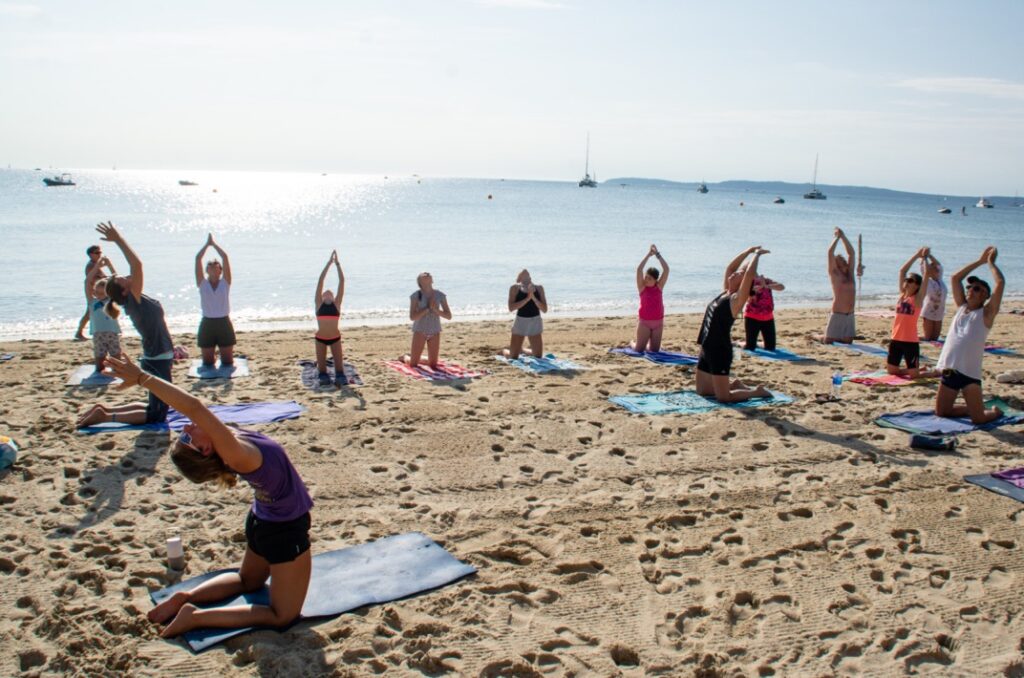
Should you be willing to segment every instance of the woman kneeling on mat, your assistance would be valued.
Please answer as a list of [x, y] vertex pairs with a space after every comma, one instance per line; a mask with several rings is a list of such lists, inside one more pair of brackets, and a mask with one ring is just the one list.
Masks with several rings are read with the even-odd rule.
[[[344, 386], [348, 383], [344, 371], [343, 355], [340, 331], [340, 309], [344, 295], [345, 281], [336, 250], [334, 250], [320, 275], [315, 295], [315, 303], [318, 328], [315, 338], [315, 346], [319, 385], [329, 386], [331, 382], [326, 363], [327, 350], [330, 349], [335, 370], [334, 385]], [[325, 279], [332, 264], [336, 267], [338, 278], [338, 285], [336, 293], [324, 289]]]
[[[922, 247], [899, 270], [899, 283], [900, 295], [895, 308], [896, 314], [893, 321], [886, 368], [888, 373], [915, 379], [920, 375], [920, 350], [918, 332], [918, 320], [928, 288], [927, 283], [920, 274], [909, 272], [912, 265], [919, 258], [926, 262], [930, 250], [926, 247]], [[930, 281], [931, 269], [925, 268]], [[906, 363], [906, 368], [900, 368], [901, 361]]]
[[[502, 350], [503, 355], [516, 360], [522, 352], [539, 358], [543, 357], [543, 322], [540, 314], [548, 310], [547, 302], [543, 287], [533, 284], [529, 272], [524, 268], [517, 276], [516, 284], [510, 287], [508, 298], [508, 310], [516, 313], [516, 318], [511, 331], [510, 348]], [[524, 339], [529, 339], [529, 349], [523, 349]]]
[[430, 273], [424, 272], [417, 276], [418, 290], [410, 295], [410, 319], [413, 323], [412, 327], [413, 335], [410, 353], [402, 357], [403, 362], [415, 368], [422, 359], [423, 348], [427, 347], [429, 367], [437, 369], [439, 359], [441, 325], [440, 318], [450, 320], [452, 316], [445, 294], [433, 288], [433, 280]]
[[[647, 351], [654, 352], [660, 351], [663, 332], [664, 320], [663, 290], [667, 282], [669, 271], [669, 266], [653, 243], [649, 250], [636, 269], [636, 283], [640, 299], [635, 339], [630, 346], [636, 351], [643, 352]], [[653, 267], [643, 269], [652, 256], [656, 258], [662, 266], [662, 272]]]
[[[969, 416], [974, 424], [983, 424], [1000, 418], [1003, 413], [998, 407], [985, 410], [981, 384], [983, 355], [987, 336], [999, 311], [1005, 283], [1003, 275], [996, 265], [997, 249], [991, 246], [986, 248], [978, 260], [969, 264], [952, 276], [950, 287], [958, 308], [947, 334], [937, 365], [942, 374], [935, 405], [935, 414], [944, 417], [958, 417]], [[987, 282], [968, 273], [987, 262], [995, 283], [995, 290], [991, 289]], [[962, 393], [965, 405], [955, 405], [958, 393]], [[966, 294], [962, 283], [966, 276], [967, 287]]]
[[[197, 346], [201, 349], [203, 367], [212, 368], [216, 365], [217, 352], [219, 349], [221, 366], [226, 367], [233, 365], [233, 352], [236, 341], [235, 331], [229, 316], [230, 310], [229, 294], [232, 283], [231, 265], [227, 253], [214, 240], [212, 234], [208, 234], [208, 238], [195, 257], [195, 281], [200, 294], [202, 315], [197, 334]], [[203, 258], [207, 250], [212, 247], [222, 259], [206, 262], [204, 275]]]
[[[188, 591], [179, 591], [149, 611], [148, 620], [157, 623], [169, 622], [160, 635], [170, 638], [195, 628], [215, 627], [228, 628], [259, 626], [280, 627], [288, 625], [299, 616], [305, 599], [311, 572], [309, 532], [312, 501], [306, 487], [280, 444], [259, 433], [230, 428], [207, 409], [199, 399], [162, 379], [143, 372], [123, 355], [106, 361], [110, 372], [124, 381], [123, 389], [135, 384], [143, 387], [190, 419], [171, 451], [171, 459], [186, 478], [196, 483], [215, 482], [222, 486], [233, 486], [239, 476], [254, 488], [254, 497], [245, 525], [247, 547], [238, 572], [223, 573]], [[211, 603], [261, 589], [270, 577], [269, 605], [247, 605], [200, 610], [198, 604]]]
[[[749, 298], [753, 281], [757, 274], [757, 265], [760, 257], [769, 252], [757, 246], [747, 249], [732, 260], [725, 271], [723, 284], [724, 289], [707, 307], [697, 341], [701, 346], [696, 376], [696, 390], [701, 396], [712, 397], [723, 403], [742, 402], [753, 398], [770, 397], [771, 393], [763, 386], [750, 387], [739, 380], [729, 380], [733, 355], [731, 332], [732, 325]], [[752, 254], [750, 262], [742, 269], [741, 264]]]

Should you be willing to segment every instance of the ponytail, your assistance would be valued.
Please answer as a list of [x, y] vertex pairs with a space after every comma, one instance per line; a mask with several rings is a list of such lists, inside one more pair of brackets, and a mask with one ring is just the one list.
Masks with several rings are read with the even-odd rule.
[[124, 305], [127, 300], [127, 296], [122, 286], [117, 281], [115, 276], [109, 276], [105, 282], [105, 289], [108, 299], [104, 306], [104, 311], [111, 319], [117, 319], [120, 314], [120, 309], [117, 304]]

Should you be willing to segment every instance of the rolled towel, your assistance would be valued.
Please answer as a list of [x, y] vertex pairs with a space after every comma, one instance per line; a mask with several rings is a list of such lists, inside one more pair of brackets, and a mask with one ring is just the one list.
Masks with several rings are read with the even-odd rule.
[[996, 380], [1001, 383], [1019, 383], [1024, 382], [1024, 370], [1013, 370], [997, 375]]

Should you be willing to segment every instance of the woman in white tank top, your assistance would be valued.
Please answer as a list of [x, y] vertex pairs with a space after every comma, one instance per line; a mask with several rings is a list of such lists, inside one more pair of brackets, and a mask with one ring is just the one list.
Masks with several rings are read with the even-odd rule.
[[[219, 349], [221, 366], [226, 367], [233, 365], [233, 349], [237, 339], [229, 316], [230, 310], [229, 296], [232, 279], [230, 262], [227, 254], [215, 241], [210, 233], [206, 242], [196, 255], [195, 262], [195, 280], [200, 294], [202, 317], [197, 334], [197, 344], [201, 351], [203, 367], [215, 368], [217, 353]], [[207, 262], [204, 275], [203, 258], [206, 251], [211, 246], [222, 259]]]
[[[983, 354], [987, 336], [998, 313], [1005, 284], [1004, 276], [996, 265], [997, 249], [989, 245], [979, 259], [967, 265], [952, 276], [950, 288], [955, 302], [958, 307], [941, 352], [937, 367], [943, 374], [936, 398], [935, 411], [939, 417], [970, 417], [973, 423], [981, 424], [996, 420], [1004, 414], [998, 407], [985, 410], [981, 386]], [[995, 283], [993, 290], [985, 280], [967, 274], [984, 263], [988, 265]], [[963, 395], [965, 405], [956, 405], [958, 393]], [[966, 292], [963, 283], [965, 277], [967, 284]]]

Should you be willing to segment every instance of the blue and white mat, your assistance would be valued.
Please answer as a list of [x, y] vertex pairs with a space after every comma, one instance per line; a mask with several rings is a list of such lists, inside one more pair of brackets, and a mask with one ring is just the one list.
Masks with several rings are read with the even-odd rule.
[[772, 391], [772, 398], [761, 398], [735, 403], [722, 404], [715, 400], [700, 395], [693, 391], [685, 390], [673, 392], [651, 393], [639, 395], [613, 396], [609, 398], [610, 401], [634, 413], [651, 415], [674, 414], [699, 414], [722, 408], [735, 409], [742, 409], [784, 404], [795, 402], [793, 397]]
[[216, 364], [212, 366], [205, 366], [200, 358], [192, 361], [188, 374], [189, 377], [204, 379], [230, 379], [250, 376], [250, 372], [248, 362], [246, 358], [235, 357], [232, 365], [225, 366], [218, 360]]
[[502, 355], [496, 355], [495, 359], [524, 371], [539, 374], [544, 373], [582, 371], [589, 368], [567, 359], [559, 358], [550, 353], [542, 357], [536, 357], [528, 355], [522, 355], [518, 358], [512, 359]]
[[97, 372], [93, 364], [89, 364], [80, 366], [73, 371], [66, 382], [67, 386], [78, 386], [84, 388], [98, 388], [117, 385], [123, 383], [121, 379]]

